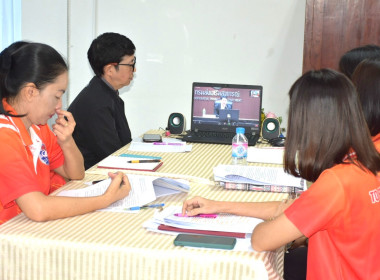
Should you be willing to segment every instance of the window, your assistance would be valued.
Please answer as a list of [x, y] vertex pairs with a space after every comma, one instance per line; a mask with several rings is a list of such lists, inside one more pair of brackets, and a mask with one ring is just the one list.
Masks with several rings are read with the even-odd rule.
[[21, 40], [21, 13], [22, 15], [21, 6], [21, 0], [2, 0], [0, 3], [0, 16], [1, 20], [0, 35], [0, 51], [1, 51], [12, 43]]

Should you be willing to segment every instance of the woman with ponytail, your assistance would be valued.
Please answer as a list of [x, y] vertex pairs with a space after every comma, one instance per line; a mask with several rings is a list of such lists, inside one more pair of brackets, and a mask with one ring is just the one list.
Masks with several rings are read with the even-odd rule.
[[[0, 225], [23, 211], [28, 218], [37, 221], [45, 221], [78, 215], [106, 207], [110, 204], [128, 195], [130, 187], [127, 177], [121, 173], [110, 175], [113, 180], [104, 195], [90, 198], [80, 198], [48, 196], [51, 191], [50, 173], [53, 171], [67, 179], [82, 179], [84, 175], [84, 169], [83, 158], [72, 137], [76, 123], [71, 113], [66, 111], [62, 110], [62, 97], [66, 90], [68, 79], [68, 68], [62, 56], [54, 49], [47, 45], [38, 43], [16, 42], [0, 53], [0, 191]], [[53, 127], [51, 131], [46, 122], [56, 114], [58, 117]]]

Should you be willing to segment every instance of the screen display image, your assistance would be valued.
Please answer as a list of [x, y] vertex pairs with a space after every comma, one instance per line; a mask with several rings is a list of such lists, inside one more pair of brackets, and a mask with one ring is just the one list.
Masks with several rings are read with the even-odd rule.
[[227, 84], [205, 83], [193, 83], [192, 108], [192, 113], [191, 130], [200, 131], [235, 132], [236, 127], [244, 127], [247, 135], [247, 133], [256, 134], [260, 134], [260, 123], [262, 100], [262, 86], [254, 85], [239, 85]]

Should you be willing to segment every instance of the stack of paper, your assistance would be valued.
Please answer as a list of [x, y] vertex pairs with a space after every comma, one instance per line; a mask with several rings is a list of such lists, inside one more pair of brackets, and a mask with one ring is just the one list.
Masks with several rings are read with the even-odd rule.
[[259, 191], [283, 192], [296, 193], [306, 190], [307, 186], [305, 179], [295, 177], [287, 173], [285, 173], [282, 167], [249, 166], [237, 165], [220, 165], [214, 168], [214, 179], [219, 185], [229, 189], [252, 190]]
[[[170, 207], [165, 207], [163, 211], [157, 211], [152, 220], [145, 224], [146, 227], [153, 229], [160, 229], [159, 226], [164, 225], [177, 228], [177, 232], [183, 232], [182, 229], [195, 230], [207, 232], [207, 234], [213, 235], [213, 232], [240, 233], [240, 237], [245, 237], [249, 234], [251, 234], [255, 226], [263, 220], [251, 217], [238, 216], [231, 214], [222, 213], [218, 214], [216, 218], [188, 217], [182, 217], [174, 215], [182, 212], [182, 208], [177, 206], [168, 206]], [[186, 231], [190, 233], [195, 231]], [[214, 235], [220, 235], [219, 233]]]
[[[142, 206], [152, 202], [158, 197], [186, 192], [190, 190], [189, 182], [185, 180], [181, 179], [174, 180], [169, 178], [161, 178], [150, 176], [145, 176], [128, 174], [127, 175], [131, 185], [131, 190], [128, 196], [120, 200], [115, 202], [108, 207], [101, 210], [105, 211], [124, 212], [130, 210], [131, 207]], [[85, 188], [80, 189], [63, 191], [58, 194], [59, 196], [82, 197], [89, 197], [102, 195], [111, 183], [111, 179], [107, 179]]]
[[147, 230], [166, 234], [175, 235], [182, 233], [209, 235], [233, 237], [237, 238], [237, 242], [234, 249], [236, 251], [253, 251], [250, 240], [251, 235], [253, 230], [258, 223], [262, 222], [262, 220], [250, 217], [237, 216], [235, 215], [222, 213], [218, 214], [216, 218], [186, 217], [179, 217], [174, 215], [177, 213], [181, 213], [182, 209], [180, 206], [168, 206], [161, 211], [157, 211], [152, 219], [144, 223], [143, 225]]

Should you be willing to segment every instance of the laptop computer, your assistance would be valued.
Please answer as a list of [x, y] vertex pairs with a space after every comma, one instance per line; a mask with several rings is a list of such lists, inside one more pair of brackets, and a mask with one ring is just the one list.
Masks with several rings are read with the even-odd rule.
[[263, 88], [259, 85], [243, 85], [231, 84], [194, 82], [192, 88], [192, 99], [191, 128], [183, 138], [183, 141], [192, 142], [222, 144], [227, 144], [231, 145], [232, 139], [236, 133], [236, 127], [245, 127], [245, 133], [251, 146], [255, 145], [260, 135], [261, 125], [261, 118], [262, 98]]

